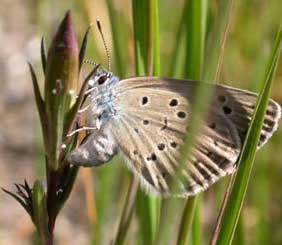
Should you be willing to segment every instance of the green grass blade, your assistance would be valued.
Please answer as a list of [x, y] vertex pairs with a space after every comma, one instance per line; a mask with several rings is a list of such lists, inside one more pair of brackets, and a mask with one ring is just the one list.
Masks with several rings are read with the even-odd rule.
[[[161, 67], [160, 62], [160, 54], [159, 33], [159, 0], [150, 0], [151, 10], [151, 18], [150, 16], [151, 23], [150, 25], [152, 26], [151, 31], [151, 41], [153, 44], [153, 52], [152, 50], [153, 55], [152, 60], [153, 60], [152, 69], [152, 75], [155, 76], [160, 76], [160, 71]], [[150, 210], [151, 223], [152, 239], [153, 244], [154, 242], [158, 228], [160, 219], [161, 199], [158, 197], [149, 197], [149, 201], [148, 199]]]
[[[157, 1], [140, 1], [132, 0], [133, 12], [134, 38], [135, 51], [136, 75], [140, 76], [141, 75], [150, 74], [159, 75], [160, 65], [159, 59], [158, 28], [158, 5]], [[139, 237], [143, 244], [153, 244], [153, 242], [159, 221], [160, 199], [151, 197], [140, 191], [137, 194], [136, 212], [138, 217], [140, 233]], [[117, 234], [125, 234], [123, 229], [128, 229], [128, 227], [122, 227]], [[122, 244], [125, 239], [125, 235], [121, 239], [118, 239], [118, 244]], [[133, 210], [134, 206], [129, 207]], [[122, 219], [120, 224], [124, 223]], [[128, 209], [128, 213], [131, 213]]]
[[[136, 55], [136, 75], [143, 75], [142, 70], [143, 68], [146, 75], [159, 75], [160, 66], [159, 55], [158, 12], [158, 5], [157, 0], [149, 0], [147, 1], [133, 1], [133, 8], [134, 28], [136, 48], [139, 43], [139, 49], [135, 49]], [[139, 221], [140, 237], [143, 244], [152, 244], [155, 238], [155, 234], [159, 223], [160, 203], [161, 203], [159, 198], [152, 197], [139, 190], [137, 196], [136, 209]]]
[[197, 196], [197, 201], [195, 206], [194, 216], [191, 234], [191, 240], [193, 244], [194, 245], [198, 245], [202, 244], [203, 236], [203, 226], [201, 223], [201, 210], [203, 205], [202, 204], [202, 194], [199, 194], [198, 198]]
[[282, 34], [282, 30], [280, 25], [280, 30], [278, 31], [277, 36], [267, 67], [263, 81], [263, 86], [258, 96], [256, 107], [246, 138], [239, 161], [239, 167], [236, 173], [235, 179], [223, 216], [221, 225], [216, 244], [231, 244], [242, 207], [250, 177], [251, 172], [258, 143], [266, 109], [268, 101], [274, 73], [279, 55], [279, 49], [281, 44]]
[[111, 220], [111, 216], [113, 212], [116, 207], [111, 204], [116, 201], [116, 197], [114, 194], [110, 195], [105, 195], [105, 193], [112, 193], [113, 191], [118, 192], [117, 184], [119, 180], [119, 176], [121, 175], [121, 169], [119, 167], [120, 164], [122, 164], [118, 159], [114, 159], [112, 163], [107, 165], [102, 168], [95, 169], [95, 174], [94, 178], [96, 179], [99, 184], [95, 191], [95, 204], [94, 204], [97, 208], [97, 218], [96, 225], [91, 229], [92, 234], [91, 235], [93, 239], [93, 244], [104, 244], [104, 231], [109, 224], [109, 220]]
[[149, 18], [148, 11], [148, 1], [144, 1], [132, 0], [133, 16], [134, 39], [135, 57], [135, 63], [136, 75], [139, 76], [146, 75], [147, 71], [146, 63], [148, 54], [147, 52], [148, 32], [148, 23], [150, 16]]
[[[183, 11], [186, 20], [180, 28], [186, 36], [186, 46], [182, 50], [185, 54], [185, 60], [183, 63], [183, 70], [182, 78], [189, 78], [197, 80], [201, 79], [201, 74], [203, 61], [203, 57], [205, 38], [205, 31], [206, 11], [207, 1], [197, 1], [193, 0], [186, 3]], [[170, 240], [169, 235], [169, 229], [171, 229], [171, 221], [174, 207], [176, 204], [176, 200], [172, 199], [168, 200], [165, 200], [165, 204], [162, 211], [161, 224], [158, 235], [157, 244], [169, 244]], [[178, 236], [178, 244], [187, 244], [188, 235], [194, 214], [194, 210], [197, 198], [193, 197], [188, 199], [182, 218]], [[180, 171], [189, 154], [192, 143], [194, 137], [191, 137], [185, 141], [182, 152], [179, 166], [177, 171]], [[196, 104], [192, 111], [194, 111], [192, 120], [190, 121], [189, 130], [193, 129], [191, 135], [197, 130], [197, 126], [196, 121], [198, 121], [199, 115], [198, 111], [205, 111], [203, 110], [199, 110], [199, 104]], [[171, 179], [170, 187], [174, 189], [175, 179]], [[197, 93], [201, 94], [207, 92], [202, 90], [200, 85]]]
[[159, 76], [161, 67], [160, 64], [160, 53], [159, 34], [159, 5], [158, 0], [154, 0], [153, 2], [152, 0], [152, 19], [153, 31], [152, 29], [153, 35], [153, 76]]
[[128, 38], [127, 28], [120, 28], [121, 26], [125, 26], [126, 24], [123, 14], [114, 6], [114, 1], [112, 0], [106, 0], [111, 24], [112, 35], [113, 41], [113, 52], [116, 70], [119, 77], [124, 78], [126, 74], [126, 64], [128, 64], [127, 59], [128, 54], [128, 50], [124, 48], [124, 44], [127, 43], [127, 36]]
[[[246, 230], [244, 226], [243, 217], [244, 216], [240, 216], [238, 222], [235, 234], [234, 235], [233, 244], [237, 245], [235, 244], [243, 245], [247, 244], [245, 240], [245, 236], [244, 231]], [[256, 243], [259, 244], [267, 244], [265, 243], [260, 241], [260, 242]]]
[[[172, 50], [173, 58], [170, 63], [168, 75], [169, 77], [173, 77], [177, 78], [178, 77], [182, 78], [183, 76], [183, 68], [186, 55], [185, 56], [186, 48], [186, 36], [188, 35], [183, 35], [185, 25], [186, 21], [186, 12], [182, 10], [180, 21], [177, 28], [176, 37], [174, 41], [173, 49]], [[187, 9], [185, 5], [184, 10]], [[188, 1], [186, 4], [187, 5]]]
[[228, 34], [233, 12], [233, 0], [219, 0], [218, 2], [217, 13], [215, 17], [215, 20], [211, 21], [207, 21], [212, 23], [206, 28], [210, 30], [207, 36], [207, 40], [205, 46], [205, 60], [203, 75], [203, 80], [208, 82], [213, 81], [217, 81], [221, 67], [225, 46], [226, 41]]
[[[187, 21], [186, 28], [187, 52], [184, 69], [184, 77], [197, 80], [201, 80], [203, 65], [204, 51], [206, 31], [206, 25], [208, 1], [188, 1], [186, 11]], [[201, 228], [199, 218], [200, 220], [200, 210], [198, 210], [197, 220], [193, 223], [194, 216], [196, 206], [199, 201], [197, 195], [192, 197], [188, 198], [182, 215], [181, 226], [179, 230], [178, 239], [178, 244], [183, 245], [188, 244], [188, 235], [191, 234], [191, 225], [193, 224], [193, 230], [197, 231], [192, 238], [192, 244], [197, 244], [194, 242], [200, 239], [196, 236], [201, 234], [200, 233]], [[184, 146], [186, 150], [185, 154], [183, 154], [182, 161], [184, 162], [187, 158], [190, 151], [192, 141], [187, 142], [188, 146]], [[198, 110], [200, 106], [201, 102], [196, 102], [196, 106], [192, 109], [197, 113], [200, 118], [203, 114], [198, 112], [203, 110]], [[200, 95], [206, 92], [200, 88], [203, 86], [200, 86], [197, 92]], [[198, 128], [199, 127], [195, 126], [193, 131], [195, 136]], [[191, 124], [196, 123], [195, 116], [192, 120]]]
[[130, 224], [134, 211], [134, 207], [136, 199], [136, 194], [138, 186], [138, 182], [137, 179], [132, 176], [130, 176], [130, 181], [129, 188], [124, 204], [123, 210], [122, 212], [120, 221], [117, 234], [114, 242], [113, 245], [121, 245], [125, 243], [126, 237], [128, 233]]
[[207, 5], [208, 5], [207, 0], [201, 1], [197, 1], [193, 0], [187, 2], [186, 13], [186, 26], [187, 44], [186, 57], [184, 69], [184, 74], [185, 78], [195, 79], [196, 80], [200, 80], [201, 78], [203, 65], [204, 49], [206, 31]]
[[[197, 196], [190, 197], [187, 201], [183, 212], [181, 221], [179, 229], [178, 239], [177, 244], [179, 245], [183, 245], [188, 244], [188, 236], [191, 229], [191, 226], [194, 219], [194, 215], [198, 198]], [[199, 230], [200, 230], [198, 226], [196, 229]], [[193, 240], [192, 243], [193, 244], [194, 244]]]

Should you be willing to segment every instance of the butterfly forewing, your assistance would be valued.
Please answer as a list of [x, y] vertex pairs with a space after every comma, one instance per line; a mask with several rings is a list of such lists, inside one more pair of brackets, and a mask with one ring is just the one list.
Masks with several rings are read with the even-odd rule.
[[[207, 100], [204, 98], [195, 98], [197, 87], [201, 84], [195, 81], [171, 79], [152, 77], [141, 77], [131, 78], [119, 81], [116, 77], [112, 77], [105, 73], [107, 79], [101, 82], [93, 83], [89, 99], [89, 108], [87, 116], [87, 122], [93, 129], [90, 135], [81, 145], [67, 156], [66, 161], [74, 164], [86, 166], [95, 166], [108, 161], [119, 152], [126, 160], [128, 166], [139, 178], [142, 184], [151, 192], [160, 193], [164, 196], [170, 195], [185, 196], [193, 195], [206, 189], [220, 178], [233, 172], [244, 141], [255, 106], [257, 95], [250, 92], [225, 86], [202, 83], [207, 89], [211, 89], [212, 95], [207, 106], [205, 116], [199, 123], [199, 131], [196, 135], [195, 143], [191, 147], [191, 151], [187, 160], [179, 165], [180, 149], [184, 141], [184, 136], [190, 138], [189, 124], [191, 117], [191, 109], [195, 99]], [[262, 146], [271, 136], [277, 127], [280, 114], [280, 106], [270, 99], [267, 109], [258, 147]], [[175, 187], [172, 192], [169, 179], [174, 179]], [[94, 80], [103, 76], [96, 76]]]

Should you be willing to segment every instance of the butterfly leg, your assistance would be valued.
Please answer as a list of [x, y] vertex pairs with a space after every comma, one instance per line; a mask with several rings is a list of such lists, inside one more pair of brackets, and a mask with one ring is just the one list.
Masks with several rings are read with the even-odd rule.
[[88, 127], [84, 126], [82, 127], [77, 129], [68, 134], [67, 136], [70, 137], [79, 132], [86, 130], [95, 130], [98, 128], [94, 127]]
[[90, 108], [91, 104], [89, 104], [83, 108], [81, 108], [78, 112], [78, 113], [82, 113], [86, 111]]

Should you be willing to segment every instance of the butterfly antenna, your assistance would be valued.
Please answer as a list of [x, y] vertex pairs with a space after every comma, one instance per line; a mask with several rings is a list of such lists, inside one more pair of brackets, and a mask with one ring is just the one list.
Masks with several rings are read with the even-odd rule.
[[97, 64], [93, 61], [88, 59], [84, 59], [83, 62], [84, 64], [88, 64], [96, 66]]
[[98, 29], [102, 38], [103, 42], [107, 57], [108, 61], [108, 71], [112, 70], [111, 69], [111, 59], [108, 48], [106, 44], [106, 43], [102, 29], [101, 24], [99, 20], [96, 21]]

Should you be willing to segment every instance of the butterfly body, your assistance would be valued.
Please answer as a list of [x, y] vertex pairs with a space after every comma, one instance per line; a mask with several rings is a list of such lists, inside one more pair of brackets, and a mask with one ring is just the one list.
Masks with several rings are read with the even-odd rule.
[[[118, 78], [111, 75], [111, 73], [107, 73], [107, 76], [97, 74], [96, 79], [90, 80], [89, 99], [91, 104], [90, 109], [86, 112], [90, 112], [87, 117], [89, 125], [99, 128], [107, 123], [114, 116], [116, 112], [113, 106], [113, 87], [119, 82]], [[101, 75], [102, 79], [99, 79]]]
[[[187, 160], [178, 172], [180, 154], [179, 150], [183, 144], [184, 136], [189, 137], [189, 122], [191, 118], [192, 106], [196, 99], [196, 90], [200, 86], [200, 82], [189, 80], [182, 80], [153, 77], [138, 77], [121, 80], [107, 72], [102, 72], [95, 75], [90, 83], [88, 103], [91, 109], [87, 110], [87, 124], [96, 128], [82, 144], [67, 156], [67, 161], [73, 164], [85, 166], [96, 166], [109, 161], [114, 156], [119, 153], [125, 158], [128, 166], [139, 178], [143, 184], [151, 192], [172, 195], [169, 184], [169, 178], [177, 175], [177, 187], [175, 195], [180, 196], [186, 196], [193, 195], [206, 189], [220, 178], [233, 172], [249, 125], [256, 101], [256, 94], [247, 91], [220, 85], [204, 84], [206, 88], [211, 90], [212, 95], [204, 118], [200, 123], [199, 132], [196, 137], [196, 141]], [[270, 99], [258, 148], [264, 144], [276, 129], [280, 115], [280, 106]]]

